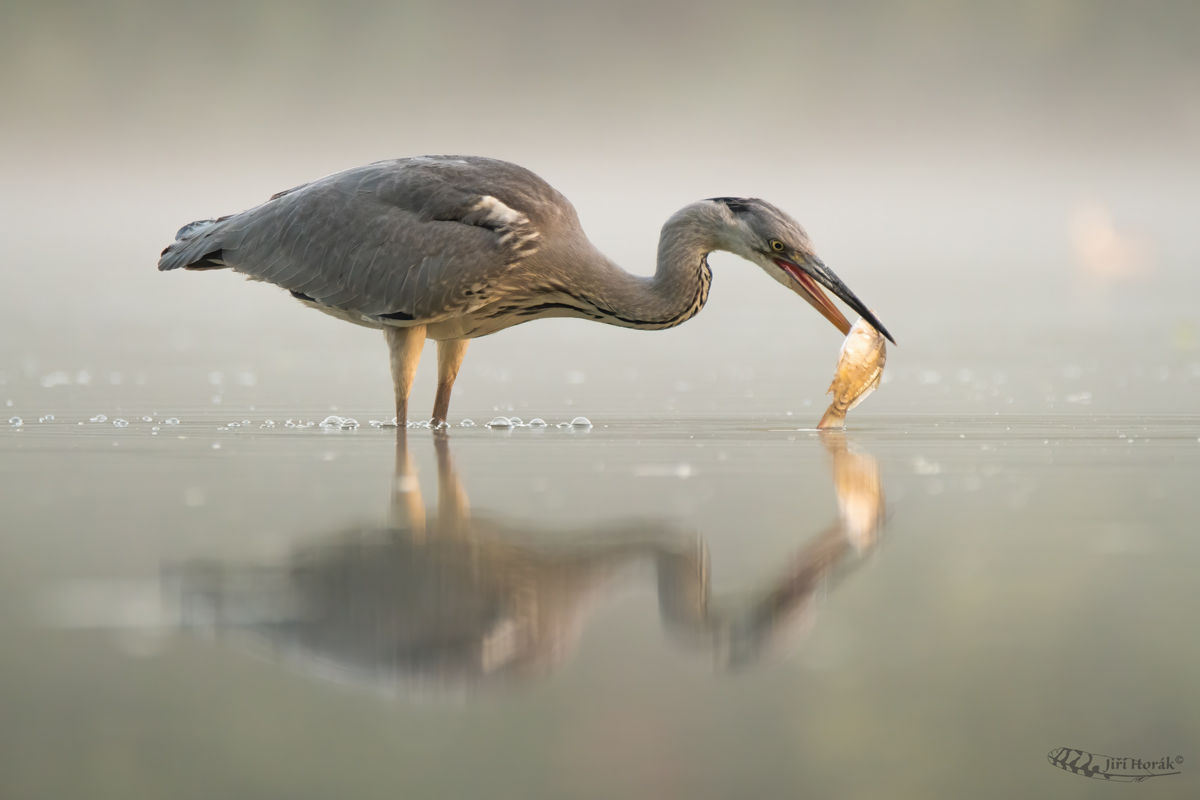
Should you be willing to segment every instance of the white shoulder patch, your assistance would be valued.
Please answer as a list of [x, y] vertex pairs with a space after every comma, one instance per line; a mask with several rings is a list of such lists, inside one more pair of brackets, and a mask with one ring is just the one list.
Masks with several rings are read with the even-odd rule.
[[488, 221], [498, 225], [509, 226], [528, 224], [528, 219], [524, 214], [509, 207], [493, 196], [482, 196], [472, 210], [486, 212]]

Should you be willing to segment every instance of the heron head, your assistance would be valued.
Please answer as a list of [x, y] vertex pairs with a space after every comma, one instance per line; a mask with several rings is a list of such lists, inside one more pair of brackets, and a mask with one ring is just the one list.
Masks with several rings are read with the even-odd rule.
[[852, 325], [821, 289], [822, 285], [848, 305], [894, 344], [894, 340], [877, 318], [817, 255], [808, 236], [800, 224], [778, 208], [759, 198], [713, 198], [709, 201], [717, 205], [724, 224], [719, 237], [721, 248], [757, 264], [776, 280], [802, 297], [844, 334], [849, 334]]

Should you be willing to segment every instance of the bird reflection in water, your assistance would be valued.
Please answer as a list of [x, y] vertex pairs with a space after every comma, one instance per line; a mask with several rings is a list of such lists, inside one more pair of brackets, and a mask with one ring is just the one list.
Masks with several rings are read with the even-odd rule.
[[671, 639], [687, 648], [711, 654], [718, 669], [740, 669], [759, 663], [811, 625], [817, 603], [834, 582], [857, 566], [875, 546], [883, 525], [885, 505], [878, 465], [870, 456], [853, 452], [840, 432], [821, 433], [830, 458], [840, 514], [822, 533], [791, 556], [785, 568], [745, 600], [730, 603], [711, 595], [708, 551], [703, 539], [664, 522], [642, 521], [595, 526], [585, 530], [532, 533], [528, 528], [473, 515], [455, 470], [448, 436], [435, 433], [438, 486], [437, 517], [427, 519], [405, 433], [398, 436], [390, 519], [386, 526], [351, 528], [295, 552], [283, 566], [253, 566], [194, 561], [166, 568], [163, 577], [185, 628], [234, 636], [305, 672], [394, 694], [454, 692], [516, 682], [550, 673], [574, 651], [589, 607], [639, 564], [653, 563], [663, 624]]

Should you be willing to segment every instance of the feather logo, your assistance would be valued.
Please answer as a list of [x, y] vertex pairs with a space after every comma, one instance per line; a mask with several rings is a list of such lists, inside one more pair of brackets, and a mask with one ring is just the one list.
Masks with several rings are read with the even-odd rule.
[[1049, 762], [1060, 769], [1086, 777], [1116, 782], [1142, 782], [1150, 778], [1180, 774], [1179, 765], [1184, 761], [1182, 756], [1146, 759], [1100, 755], [1076, 749], [1061, 747], [1050, 751], [1047, 756]]

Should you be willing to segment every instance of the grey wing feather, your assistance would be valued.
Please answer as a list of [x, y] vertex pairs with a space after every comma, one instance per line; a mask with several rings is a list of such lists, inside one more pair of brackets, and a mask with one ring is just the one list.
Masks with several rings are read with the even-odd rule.
[[418, 321], [433, 320], [462, 310], [478, 299], [471, 287], [494, 286], [531, 251], [544, 227], [578, 222], [569, 202], [534, 174], [509, 163], [478, 158], [440, 157], [388, 161], [344, 171], [279, 194], [263, 205], [230, 217], [193, 223], [180, 231], [178, 240], [164, 251], [158, 269], [226, 267], [310, 297], [317, 302], [368, 317], [399, 313]]

